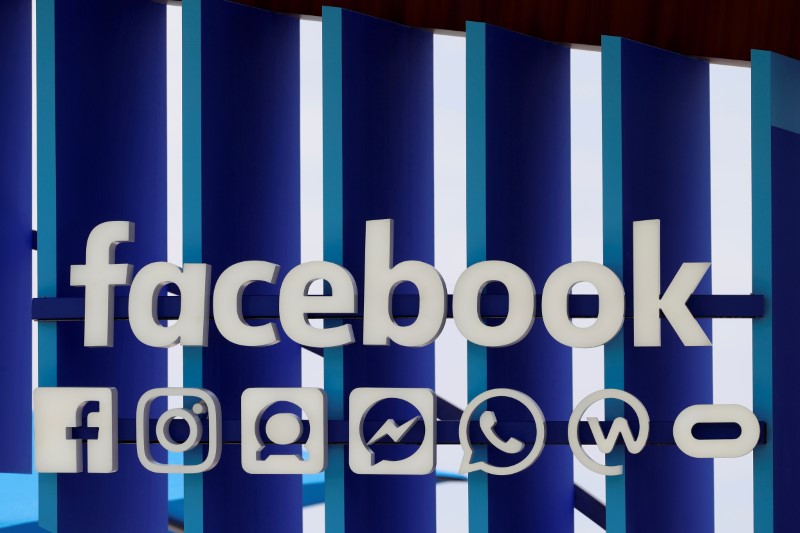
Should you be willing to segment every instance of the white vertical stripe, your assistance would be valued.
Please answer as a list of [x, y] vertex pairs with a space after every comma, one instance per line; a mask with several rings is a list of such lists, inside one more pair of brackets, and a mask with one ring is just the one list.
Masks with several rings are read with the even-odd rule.
[[[602, 139], [601, 58], [599, 51], [572, 49], [570, 63], [571, 133], [571, 187], [572, 261], [603, 262], [602, 187]], [[573, 349], [573, 406], [590, 393], [604, 388], [604, 347], [587, 349]], [[574, 461], [574, 482], [600, 500], [605, 502], [605, 479]], [[601, 529], [576, 511], [575, 532], [595, 532]], [[590, 408], [587, 414], [602, 419], [604, 415], [604, 407], [601, 401]], [[604, 457], [595, 446], [586, 446], [586, 451], [595, 460], [603, 464]], [[574, 293], [597, 293], [590, 284], [579, 284], [573, 289]], [[583, 326], [589, 325], [594, 319], [576, 319], [575, 324]]]
[[[167, 29], [166, 39], [167, 69], [166, 75], [167, 89], [167, 261], [179, 265], [183, 264], [182, 251], [182, 11], [180, 6], [166, 5]], [[179, 387], [183, 385], [183, 348], [179, 345], [168, 349], [168, 386]], [[171, 407], [180, 407], [182, 403], [181, 397], [168, 398]]]
[[[300, 24], [300, 147], [301, 213], [301, 262], [318, 261], [323, 259], [323, 184], [322, 161], [322, 25], [320, 20], [301, 19]], [[323, 358], [303, 348], [302, 353], [302, 384], [306, 387], [323, 387], [324, 364]], [[311, 288], [312, 292], [322, 294], [322, 284], [318, 282]], [[321, 321], [313, 321], [315, 326], [322, 327]], [[290, 268], [291, 264], [282, 267]]]
[[[711, 189], [712, 243], [712, 294], [750, 294], [752, 287], [751, 254], [751, 189], [750, 68], [711, 64], [710, 70]], [[713, 403], [734, 403], [752, 408], [752, 320], [714, 319], [713, 324]], [[715, 460], [715, 530], [731, 533], [753, 531], [752, 453], [742, 458]]]
[[[451, 294], [459, 275], [466, 269], [466, 41], [465, 36], [434, 34], [434, 220], [435, 266], [442, 275]], [[436, 342], [436, 392], [443, 398], [463, 409], [467, 402], [467, 369], [466, 342], [455, 326], [453, 320], [448, 320], [442, 334]], [[466, 483], [445, 483], [437, 485], [437, 531], [455, 533], [467, 530], [467, 510], [468, 503]], [[438, 446], [437, 453], [438, 470], [457, 472], [462, 455], [460, 446]]]

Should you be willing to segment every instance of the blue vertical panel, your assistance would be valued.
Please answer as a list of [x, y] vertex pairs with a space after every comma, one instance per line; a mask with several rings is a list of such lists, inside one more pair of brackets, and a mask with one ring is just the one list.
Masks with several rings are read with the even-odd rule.
[[796, 377], [800, 368], [796, 355], [796, 290], [797, 266], [800, 260], [797, 244], [800, 232], [792, 222], [800, 192], [800, 105], [797, 96], [800, 86], [800, 62], [777, 54], [761, 51], [752, 51], [752, 110], [753, 292], [766, 295], [765, 316], [753, 322], [753, 342], [754, 408], [756, 415], [767, 423], [767, 444], [757, 448], [754, 457], [754, 510], [755, 532], [791, 531], [796, 523], [796, 477], [797, 463], [796, 444], [800, 436], [795, 414]]
[[[483, 162], [476, 157], [468, 161], [485, 167], [469, 170], [468, 187], [483, 188], [485, 208], [472, 204], [479, 201], [480, 190], [468, 190], [469, 200], [468, 220], [483, 218], [485, 259], [507, 261], [524, 268], [540, 291], [551, 272], [571, 260], [569, 49], [491, 26], [483, 26], [483, 51], [469, 44], [468, 69], [476, 68], [483, 60], [484, 78], [468, 85], [467, 92], [483, 90], [483, 117], [468, 117], [468, 139], [485, 143], [481, 146], [468, 146], [468, 152], [483, 152]], [[573, 459], [568, 447], [547, 447], [533, 467], [513, 476], [488, 476], [488, 531], [571, 531], [573, 527]], [[515, 388], [536, 399], [548, 420], [568, 420], [572, 405], [571, 349], [556, 342], [539, 323], [522, 342], [506, 348], [485, 350], [486, 388]], [[524, 420], [531, 415], [516, 402], [489, 404], [500, 420]], [[511, 456], [489, 446], [489, 463], [503, 466], [517, 463], [530, 449]], [[469, 255], [480, 252], [479, 231], [468, 234]], [[468, 113], [481, 110], [468, 95]], [[469, 41], [480, 26], [467, 28]], [[471, 129], [484, 125], [482, 137]], [[485, 174], [482, 185], [472, 173]], [[488, 285], [489, 293], [500, 285]]]
[[[661, 219], [661, 268], [662, 290], [667, 287], [683, 261], [710, 261], [709, 69], [707, 63], [623, 39], [603, 37], [604, 218], [608, 218], [604, 230], [606, 261], [622, 277], [627, 295], [632, 293], [632, 234], [634, 220]], [[648, 446], [640, 455], [626, 456], [624, 480], [609, 480], [609, 505], [625, 504], [624, 524], [617, 509], [608, 509], [609, 529], [654, 532], [707, 532], [713, 530], [713, 461], [692, 459], [674, 447]], [[663, 320], [661, 348], [633, 348], [633, 326], [629, 322], [624, 329], [624, 348], [611, 343], [605, 381], [616, 388], [621, 384], [645, 404], [652, 420], [671, 421], [687, 406], [712, 402], [712, 355], [710, 347], [684, 347], [672, 328]], [[707, 274], [696, 292], [710, 294], [711, 282]], [[710, 319], [700, 322], [710, 339]]]
[[[194, 124], [200, 132], [189, 132], [188, 163], [184, 192], [189, 209], [185, 212], [186, 258], [211, 264], [213, 281], [229, 266], [240, 261], [257, 259], [273, 262], [282, 268], [277, 284], [256, 283], [246, 290], [248, 294], [277, 294], [283, 275], [300, 261], [299, 19], [218, 0], [205, 0], [192, 4], [187, 24], [199, 24], [185, 34], [185, 59], [193, 69], [184, 80], [186, 125]], [[249, 475], [242, 470], [239, 445], [225, 445], [219, 465], [202, 476], [202, 492], [187, 491], [187, 524], [192, 531], [255, 530], [267, 524], [273, 530], [290, 533], [302, 531], [302, 476]], [[241, 391], [250, 387], [292, 387], [301, 385], [300, 349], [283, 334], [281, 342], [268, 348], [246, 348], [227, 342], [212, 325], [207, 348], [202, 349], [202, 386], [215, 392], [220, 399], [225, 420], [239, 420]], [[200, 349], [191, 349], [188, 357], [199, 356]]]
[[0, 403], [3, 407], [6, 426], [14, 435], [0, 441], [0, 472], [29, 473], [31, 469], [31, 386], [31, 341], [29, 308], [31, 293], [31, 158], [32, 112], [31, 105], [32, 53], [31, 40], [31, 0], [11, 0], [0, 5], [0, 70], [3, 74], [3, 81], [0, 85], [0, 186], [0, 195], [4, 200], [4, 206], [0, 213], [0, 240], [3, 244], [3, 252], [0, 261], [0, 277], [3, 281], [4, 304], [0, 310], [0, 321], [3, 325], [4, 355], [0, 361]]
[[[83, 297], [83, 288], [69, 286], [69, 265], [85, 263], [86, 238], [95, 225], [110, 220], [130, 220], [136, 224], [136, 243], [119, 246], [116, 261], [132, 263], [137, 267], [166, 257], [166, 31], [165, 6], [154, 3], [129, 0], [116, 2], [83, 0], [69, 3], [42, 2], [42, 24], [36, 27], [44, 61], [37, 87], [43, 115], [40, 124], [41, 168], [39, 225], [44, 246], [42, 280], [59, 297]], [[119, 472], [109, 475], [85, 474], [58, 474], [56, 491], [43, 491], [43, 523], [62, 532], [99, 530], [118, 527], [139, 531], [162, 530], [166, 522], [166, 477], [150, 473], [140, 465], [134, 446], [122, 445], [119, 454]], [[59, 359], [55, 376], [50, 376], [53, 361], [43, 370], [46, 383], [62, 386], [115, 386], [119, 392], [119, 417], [134, 418], [138, 397], [147, 389], [166, 385], [166, 351], [146, 347], [136, 340], [125, 322], [116, 322], [114, 348], [83, 348], [83, 323], [59, 323], [55, 345]], [[119, 288], [117, 295], [127, 294], [127, 288]], [[87, 502], [91, 502], [92, 512], [85, 512]]]
[[[326, 228], [326, 258], [334, 258], [337, 252], [359, 285], [363, 287], [365, 224], [367, 220], [394, 218], [394, 263], [412, 259], [432, 263], [434, 258], [433, 205], [433, 60], [432, 35], [427, 31], [406, 27], [347, 11], [326, 8], [323, 13], [325, 118], [340, 116], [340, 128], [337, 132], [332, 125], [325, 124], [325, 180], [335, 182], [325, 186], [325, 208], [341, 213], [339, 235]], [[435, 530], [435, 476], [358, 476], [339, 465], [331, 464], [333, 471], [345, 473], [337, 478], [344, 495], [344, 521], [328, 523], [338, 532], [344, 525], [348, 532], [431, 532]], [[347, 413], [347, 398], [352, 389], [365, 386], [392, 387], [434, 387], [434, 345], [422, 348], [363, 346], [361, 323], [354, 324], [356, 343], [343, 348], [343, 356], [325, 364], [342, 365], [342, 396], [331, 401]], [[409, 456], [409, 445], [394, 445], [386, 458]], [[330, 152], [328, 143], [341, 147], [338, 156]], [[328, 381], [336, 372], [326, 370], [326, 386], [334, 385]], [[344, 462], [346, 454], [332, 454], [332, 458]], [[326, 223], [337, 222], [326, 214]], [[341, 508], [329, 512], [341, 515]], [[331, 190], [335, 183], [340, 187], [338, 191]], [[409, 289], [401, 285], [398, 292]], [[337, 158], [328, 164], [329, 156]]]

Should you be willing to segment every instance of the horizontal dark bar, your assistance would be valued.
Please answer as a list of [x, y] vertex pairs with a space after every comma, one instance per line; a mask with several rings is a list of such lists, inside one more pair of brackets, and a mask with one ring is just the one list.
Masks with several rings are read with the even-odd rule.
[[[686, 305], [697, 318], [761, 318], [764, 313], [764, 297], [760, 295], [692, 295]], [[44, 321], [74, 321], [84, 319], [84, 298], [34, 298], [32, 302], [32, 319]], [[242, 308], [244, 317], [250, 319], [278, 319], [278, 295], [243, 295]], [[589, 318], [597, 316], [599, 298], [595, 295], [569, 295], [569, 315], [576, 318]], [[483, 318], [501, 318], [505, 316], [508, 306], [508, 295], [483, 295], [481, 299], [480, 311]], [[418, 295], [397, 294], [393, 296], [392, 311], [395, 318], [414, 317], [418, 314]], [[158, 317], [165, 320], [178, 318], [180, 311], [180, 296], [160, 296], [158, 302]], [[128, 297], [116, 297], [114, 308], [114, 318], [120, 320], [128, 320]], [[364, 316], [360, 313], [355, 314], [335, 315], [309, 314], [310, 318], [331, 318], [358, 319]], [[537, 295], [536, 317], [541, 317], [541, 295]], [[452, 296], [448, 296], [448, 317], [452, 319]], [[626, 316], [631, 317], [632, 301], [626, 301]]]
[[[512, 436], [527, 443], [533, 443], [535, 436], [535, 424], [531, 421], [498, 421], [495, 427], [497, 434], [504, 438]], [[698, 424], [693, 433], [698, 439], [734, 439], [740, 434], [739, 427], [734, 423]], [[655, 421], [650, 423], [649, 445], [674, 445], [673, 422]], [[438, 420], [437, 425], [437, 444], [459, 444], [458, 430], [459, 420]], [[567, 422], [561, 421], [547, 422], [546, 445], [568, 445], [567, 432]], [[334, 420], [328, 422], [328, 441], [332, 444], [347, 444], [349, 439], [348, 421]], [[222, 424], [222, 439], [225, 444], [236, 444], [241, 442], [241, 420], [226, 419]], [[118, 435], [121, 443], [135, 443], [135, 423], [133, 419], [120, 419], [118, 425]], [[419, 444], [423, 436], [423, 427], [418, 422], [399, 443], [406, 444]], [[477, 421], [470, 423], [470, 440], [473, 445], [489, 444]], [[595, 444], [588, 422], [580, 422], [579, 433], [581, 444]], [[80, 439], [96, 438], [97, 430], [93, 428], [83, 427], [72, 430], [73, 438]], [[180, 441], [185, 440], [187, 436], [187, 426], [179, 423], [172, 423], [171, 430], [172, 437]], [[366, 421], [364, 427], [364, 434], [369, 435], [373, 434], [383, 425], [384, 421]], [[761, 422], [760, 444], [766, 444], [766, 423]], [[150, 441], [155, 444], [155, 420], [150, 420]], [[306, 442], [309, 430], [308, 422], [304, 421], [304, 433], [299, 442]], [[387, 437], [378, 441], [375, 446], [396, 444]], [[599, 422], [606, 435], [611, 426], [611, 422]], [[635, 435], [639, 428], [633, 427]], [[205, 438], [200, 442], [208, 442]]]
[[595, 0], [591, 1], [529, 0], [522, 2], [505, 2], [490, 0], [324, 0], [234, 0], [240, 3], [274, 11], [301, 15], [320, 16], [323, 5], [344, 8], [406, 25], [441, 30], [464, 31], [467, 21], [483, 22], [549, 41], [599, 46], [602, 35], [620, 36], [685, 55], [749, 61], [751, 48], [769, 50], [800, 59], [800, 39], [796, 39], [796, 28], [800, 27], [800, 9], [794, 0], [765, 0], [746, 2], [735, 2], [728, 0], [671, 0], [667, 2], [655, 0]]

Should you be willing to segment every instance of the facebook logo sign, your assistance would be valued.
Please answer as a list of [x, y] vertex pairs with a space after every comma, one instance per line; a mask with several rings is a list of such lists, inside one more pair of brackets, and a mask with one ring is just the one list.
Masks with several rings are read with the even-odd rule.
[[[36, 471], [43, 473], [83, 473], [84, 438], [86, 451], [86, 471], [90, 473], [114, 473], [117, 469], [117, 388], [50, 387], [34, 389], [34, 410], [36, 414], [34, 426], [35, 458]], [[95, 429], [89, 432], [83, 428]]]

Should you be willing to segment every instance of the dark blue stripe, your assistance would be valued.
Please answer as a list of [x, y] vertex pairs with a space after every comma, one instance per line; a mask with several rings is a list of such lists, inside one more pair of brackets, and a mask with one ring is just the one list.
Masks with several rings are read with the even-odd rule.
[[[39, 190], [38, 195], [56, 195], [57, 291], [58, 297], [81, 297], [84, 289], [69, 286], [69, 265], [84, 263], [86, 238], [94, 226], [108, 220], [130, 220], [136, 224], [136, 243], [119, 246], [116, 260], [141, 265], [166, 258], [166, 14], [164, 5], [133, 0], [110, 2], [102, 0], [83, 0], [55, 5], [55, 76], [57, 196], [55, 190]], [[167, 479], [142, 468], [132, 447], [120, 450], [118, 473], [109, 475], [58, 475], [58, 530], [62, 533], [104, 530], [118, 522], [137, 532], [162, 530], [167, 519]], [[62, 386], [115, 386], [119, 391], [119, 416], [133, 418], [139, 396], [143, 390], [167, 385], [166, 351], [146, 347], [133, 337], [127, 324], [116, 322], [114, 349], [84, 349], [82, 323], [58, 323], [57, 385]], [[85, 507], [91, 501], [92, 512], [74, 512]]]
[[[281, 277], [300, 261], [300, 180], [299, 19], [218, 0], [202, 0], [201, 60], [202, 202], [202, 261], [212, 265], [214, 281], [227, 266], [243, 260], [262, 259], [281, 264]], [[268, 524], [270, 529], [288, 533], [302, 531], [302, 476], [253, 476], [242, 471], [239, 447], [234, 445], [224, 453], [218, 466], [203, 476], [203, 531], [254, 531]], [[267, 348], [240, 347], [227, 341], [212, 326], [202, 360], [202, 384], [219, 396], [226, 417], [239, 418], [241, 393], [247, 387], [295, 387], [301, 384], [300, 348], [284, 335], [281, 344]], [[248, 293], [277, 296], [279, 286], [257, 283], [248, 288]]]
[[[571, 260], [570, 169], [570, 103], [569, 52], [567, 48], [487, 25], [485, 34], [486, 259], [509, 261], [526, 270], [540, 291], [551, 271]], [[548, 448], [531, 468], [513, 476], [490, 476], [488, 480], [488, 523], [490, 531], [573, 531], [573, 458], [568, 448]], [[505, 387], [519, 390], [534, 397], [548, 419], [567, 420], [572, 408], [571, 350], [552, 339], [540, 323], [522, 342], [504, 349], [488, 349], [486, 357], [487, 388]], [[525, 419], [529, 415], [515, 402], [492, 401], [490, 405], [500, 419]], [[519, 460], [490, 446], [487, 457], [492, 464], [503, 465]], [[489, 293], [497, 291], [496, 284], [487, 288]], [[526, 504], [519, 504], [522, 494]]]
[[774, 531], [788, 531], [796, 527], [797, 483], [795, 473], [798, 467], [796, 446], [800, 435], [800, 429], [796, 421], [796, 405], [797, 377], [800, 372], [800, 361], [797, 356], [796, 312], [793, 308], [793, 302], [797, 294], [797, 266], [800, 262], [800, 249], [797, 244], [800, 233], [796, 224], [790, 222], [800, 197], [800, 133], [773, 127], [771, 160], [772, 168], [772, 279], [774, 290], [771, 304], [772, 320], [772, 395], [773, 403], [772, 422], [774, 467], [773, 472], [773, 497]]
[[[331, 86], [336, 80], [324, 72], [324, 91], [341, 91], [342, 249], [343, 264], [361, 285], [363, 278], [365, 224], [367, 220], [394, 218], [394, 259], [396, 263], [410, 259], [432, 263], [434, 258], [433, 173], [433, 40], [430, 32], [398, 25], [347, 11], [341, 11], [341, 87]], [[435, 476], [358, 476], [346, 469], [344, 482], [346, 531], [358, 533], [375, 531], [432, 533], [436, 527]], [[353, 388], [366, 386], [434, 388], [434, 346], [419, 348], [364, 346], [358, 343], [344, 348], [343, 379], [346, 412], [349, 393]], [[355, 324], [355, 338], [362, 338], [361, 324]], [[399, 292], [408, 292], [408, 287], [400, 286]], [[326, 129], [326, 136], [336, 134]]]
[[19, 437], [0, 440], [0, 472], [31, 473], [31, 419], [30, 415], [31, 395], [31, 332], [26, 310], [31, 293], [31, 273], [32, 259], [30, 243], [32, 215], [31, 210], [31, 150], [32, 124], [31, 81], [32, 73], [31, 0], [11, 0], [0, 3], [0, 70], [4, 79], [0, 84], [0, 181], [0, 195], [3, 199], [3, 207], [0, 211], [0, 240], [2, 247], [0, 254], [0, 278], [4, 295], [0, 313], [0, 321], [3, 325], [3, 337], [5, 360], [0, 366], [0, 403], [3, 407], [3, 420], [20, 433]]
[[[633, 221], [661, 219], [661, 277], [663, 291], [684, 261], [711, 261], [709, 79], [707, 63], [622, 39], [621, 46], [621, 109], [618, 114], [604, 112], [604, 120], [620, 121], [622, 136], [622, 248], [624, 252], [623, 283], [627, 294], [633, 293], [632, 248]], [[713, 462], [693, 460], [674, 448], [651, 446], [638, 455], [628, 455], [625, 460], [627, 531], [672, 532], [706, 532], [714, 529]], [[633, 348], [633, 327], [624, 328], [624, 387], [646, 405], [653, 420], [672, 420], [686, 407], [693, 404], [712, 403], [712, 351], [710, 347], [684, 347], [668, 323], [662, 320], [662, 348]], [[710, 292], [711, 280], [708, 274], [699, 286], [698, 292]], [[700, 321], [710, 338], [710, 321]]]
[[798, 254], [795, 245], [798, 235], [794, 224], [790, 223], [798, 193], [797, 179], [799, 162], [796, 151], [800, 145], [800, 108], [796, 96], [800, 83], [800, 62], [774, 53], [754, 49], [752, 56], [753, 264], [753, 288], [764, 293], [769, 303], [763, 320], [753, 323], [753, 377], [754, 409], [757, 415], [766, 421], [774, 438], [754, 453], [754, 510], [755, 532], [769, 533], [791, 529], [795, 514], [794, 495], [790, 473], [796, 470], [796, 454], [790, 452], [798, 432], [790, 408], [796, 386], [791, 376], [796, 374], [793, 310], [791, 304], [795, 291], [793, 277]]

